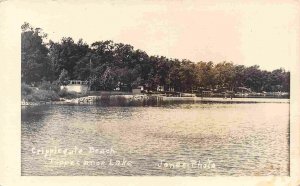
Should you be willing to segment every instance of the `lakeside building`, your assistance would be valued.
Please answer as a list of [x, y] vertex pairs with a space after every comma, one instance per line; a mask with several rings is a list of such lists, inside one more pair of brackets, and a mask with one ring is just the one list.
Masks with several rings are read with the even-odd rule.
[[163, 92], [164, 90], [164, 86], [159, 86], [161, 85], [157, 86], [157, 91], [159, 92]]
[[75, 80], [71, 80], [70, 79], [69, 84], [60, 86], [60, 89], [63, 90], [63, 89], [67, 91], [68, 92], [85, 93], [86, 93], [90, 90], [89, 89], [88, 81]]
[[139, 86], [136, 88], [132, 88], [132, 93], [135, 94], [141, 94], [142, 92], [143, 90], [144, 92], [144, 87], [143, 86]]

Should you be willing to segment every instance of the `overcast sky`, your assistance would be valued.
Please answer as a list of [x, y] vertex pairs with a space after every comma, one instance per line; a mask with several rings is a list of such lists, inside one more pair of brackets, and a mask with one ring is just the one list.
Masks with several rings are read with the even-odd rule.
[[42, 3], [35, 1], [17, 3], [3, 2], [18, 12], [15, 20], [21, 23], [25, 21], [36, 27], [41, 27], [48, 35], [48, 39], [56, 41], [66, 36], [71, 36], [76, 42], [80, 37], [89, 44], [96, 41], [111, 40], [132, 45], [137, 49], [141, 49], [152, 55], [163, 55], [170, 58], [189, 59], [195, 62], [200, 61], [207, 61], [220, 62], [226, 60], [238, 64], [243, 64], [247, 66], [258, 64], [262, 69], [271, 70], [282, 67], [289, 70], [291, 64], [297, 61], [299, 36], [299, 10], [294, 1], [238, 1], [214, 1], [210, 0], [206, 1], [125, 1], [90, 1], [46, 1]]

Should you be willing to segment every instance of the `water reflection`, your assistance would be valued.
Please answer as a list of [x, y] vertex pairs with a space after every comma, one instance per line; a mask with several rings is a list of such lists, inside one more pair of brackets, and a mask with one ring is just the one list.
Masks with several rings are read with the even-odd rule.
[[[259, 104], [168, 104], [158, 107], [103, 107], [88, 105], [73, 106], [59, 105], [41, 107], [34, 109], [22, 110], [22, 175], [166, 175], [170, 176], [179, 175], [197, 176], [202, 175], [248, 175], [288, 175], [289, 139], [289, 104], [269, 103], [261, 103]], [[81, 166], [71, 167], [50, 167], [44, 158], [33, 156], [31, 152], [32, 147], [55, 147], [68, 148], [76, 146], [84, 148], [92, 147], [99, 148], [113, 148], [117, 153], [111, 156], [101, 156], [93, 154], [73, 156], [68, 158], [83, 161], [87, 159], [96, 161], [103, 160], [107, 161], [111, 158], [116, 159], [125, 159], [133, 162], [133, 166], [121, 168], [116, 167], [104, 168], [98, 166], [86, 167]], [[199, 169], [190, 167], [174, 169], [170, 168], [162, 168], [156, 165], [162, 160], [166, 162], [188, 162], [195, 160], [205, 162], [208, 158], [216, 164], [216, 169]], [[37, 130], [37, 126], [43, 126]]]
[[51, 108], [47, 105], [41, 105], [39, 106], [27, 107], [23, 107], [22, 106], [21, 111], [22, 131], [37, 131], [41, 128], [47, 123], [43, 122], [43, 120], [47, 117], [48, 113], [47, 113], [50, 109]]

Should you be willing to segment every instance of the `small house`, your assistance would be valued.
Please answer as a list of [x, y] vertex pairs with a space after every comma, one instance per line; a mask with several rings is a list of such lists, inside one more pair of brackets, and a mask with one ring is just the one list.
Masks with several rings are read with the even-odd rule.
[[75, 80], [71, 80], [70, 79], [69, 84], [65, 85], [63, 85], [59, 88], [62, 90], [64, 89], [68, 92], [84, 93], [88, 93], [87, 92], [89, 89], [88, 81]]
[[144, 87], [142, 86], [138, 86], [137, 88], [133, 88], [132, 91], [133, 94], [141, 94], [144, 89]]
[[157, 91], [160, 92], [164, 92], [164, 86], [157, 86]]

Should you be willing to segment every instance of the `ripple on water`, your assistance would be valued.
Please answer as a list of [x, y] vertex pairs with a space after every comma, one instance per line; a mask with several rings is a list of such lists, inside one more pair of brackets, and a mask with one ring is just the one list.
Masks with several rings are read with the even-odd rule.
[[[34, 107], [27, 109], [22, 109], [22, 175], [167, 175], [171, 176], [180, 175], [198, 176], [203, 175], [233, 175], [237, 176], [266, 175], [288, 175], [289, 171], [289, 103], [261, 103], [259, 104], [183, 104], [160, 107], [107, 107], [85, 106], [68, 106], [62, 105]], [[55, 146], [68, 148], [76, 146], [84, 147], [113, 148], [118, 152], [112, 158], [132, 160], [135, 166], [120, 168], [82, 167], [49, 167], [44, 159], [31, 154], [31, 147], [48, 148]], [[174, 162], [206, 161], [208, 159], [216, 164], [216, 169], [197, 169], [193, 168], [177, 169], [160, 168], [157, 164], [161, 161]], [[89, 155], [89, 159], [97, 160], [110, 157], [101, 157], [94, 155]], [[76, 157], [72, 157], [83, 161], [84, 157]]]

